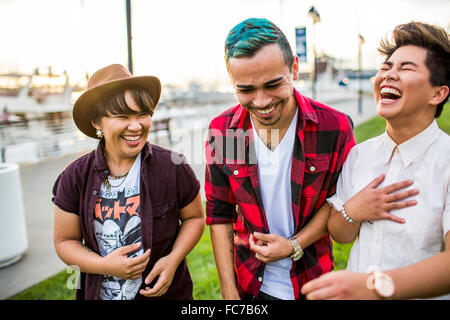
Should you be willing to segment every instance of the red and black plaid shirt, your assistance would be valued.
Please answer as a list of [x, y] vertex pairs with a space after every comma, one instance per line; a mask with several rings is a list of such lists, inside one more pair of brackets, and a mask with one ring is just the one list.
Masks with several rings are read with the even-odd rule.
[[[249, 235], [254, 232], [270, 233], [262, 201], [249, 112], [238, 104], [213, 119], [210, 124], [208, 140], [205, 149], [207, 163], [205, 177], [207, 224], [233, 223], [235, 235], [234, 244], [234, 263], [241, 297], [248, 295], [257, 296], [261, 286], [265, 264], [255, 258], [254, 254], [249, 248]], [[345, 114], [304, 96], [294, 89], [294, 93], [299, 110], [291, 169], [291, 201], [296, 234], [309, 222], [314, 214], [334, 192], [337, 179], [348, 153], [355, 143], [351, 121]], [[300, 288], [305, 283], [333, 269], [334, 265], [331, 238], [327, 235], [303, 250], [305, 255], [293, 265], [290, 273], [296, 300], [301, 298]]]

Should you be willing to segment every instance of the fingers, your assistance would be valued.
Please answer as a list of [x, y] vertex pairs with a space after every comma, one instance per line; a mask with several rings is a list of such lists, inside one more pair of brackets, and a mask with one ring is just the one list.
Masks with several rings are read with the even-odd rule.
[[255, 236], [254, 238], [253, 234], [250, 234], [249, 238], [249, 242], [250, 248], [252, 251], [256, 251], [260, 252], [261, 250], [265, 245], [265, 243], [259, 240], [255, 241]]
[[403, 208], [414, 206], [418, 203], [417, 202], [416, 200], [408, 200], [406, 201], [394, 202], [386, 204], [387, 205], [385, 207], [386, 211], [402, 209]]
[[376, 188], [381, 184], [385, 177], [385, 176], [386, 175], [382, 174], [380, 175], [371, 181], [368, 185], [368, 187], [375, 188]]
[[319, 289], [318, 289], [311, 292], [306, 295], [306, 299], [309, 300], [332, 300], [336, 299], [334, 289], [333, 291], [333, 287], [324, 287]]
[[142, 274], [144, 270], [140, 270], [142, 271], [136, 271], [136, 272], [131, 274], [127, 279], [138, 279], [142, 277]]
[[329, 285], [327, 278], [328, 280], [328, 274], [325, 274], [320, 277], [316, 279], [310, 281], [303, 285], [301, 289], [301, 293], [306, 296], [307, 296], [307, 299], [313, 298], [314, 300], [315, 294], [313, 294], [313, 293], [324, 288], [327, 288]]
[[150, 249], [146, 249], [148, 250], [143, 254], [142, 255], [131, 258], [129, 258], [129, 265], [132, 266], [144, 264], [146, 265], [147, 264], [149, 259], [150, 259], [150, 254], [151, 250]]
[[140, 289], [140, 294], [141, 294], [147, 297], [161, 296], [161, 295], [165, 294], [170, 286], [170, 283], [162, 276], [159, 277], [159, 278], [153, 287], [153, 288], [146, 287], [145, 289]]
[[255, 239], [252, 233], [249, 237], [250, 250], [254, 252], [255, 254], [255, 258], [263, 262], [267, 263], [270, 260], [265, 255], [267, 248], [267, 247], [264, 243], [259, 240], [255, 243]]
[[165, 269], [155, 266], [145, 280], [145, 284], [149, 285], [158, 275], [159, 277], [156, 282], [152, 288], [146, 286], [145, 290], [140, 290], [141, 294], [147, 297], [160, 296], [166, 293], [172, 281], [168, 279], [167, 272], [164, 273]]
[[124, 255], [132, 252], [138, 250], [141, 246], [142, 245], [141, 242], [140, 242], [129, 245], [120, 247], [121, 248], [116, 249], [116, 252], [121, 255]]
[[392, 221], [398, 223], [404, 224], [407, 221], [404, 219], [391, 214], [387, 213], [384, 217], [383, 219]]
[[265, 263], [271, 262], [269, 261], [271, 260], [267, 257], [261, 254], [257, 253], [255, 253], [255, 258]]
[[128, 271], [126, 277], [124, 278], [129, 279], [137, 279], [141, 277], [143, 272], [144, 272], [150, 258], [150, 249], [148, 249], [145, 253], [139, 256], [132, 258], [127, 258]]
[[393, 210], [397, 210], [417, 205], [417, 200], [413, 200], [399, 201], [406, 198], [419, 194], [419, 189], [412, 189], [406, 191], [393, 193], [386, 196], [385, 199], [387, 203], [385, 204], [384, 208], [386, 212], [384, 218], [385, 219], [398, 223], [404, 223], [407, 221], [404, 219], [396, 216], [389, 213], [389, 211]]
[[141, 263], [136, 264], [131, 267], [133, 271], [133, 272], [138, 271], [140, 271], [142, 273], [145, 269], [148, 263], [150, 258], [149, 254], [148, 254], [149, 250], [146, 251], [148, 252], [144, 253], [148, 255], [146, 256], [148, 257]]
[[393, 202], [405, 199], [406, 198], [419, 194], [419, 190], [417, 189], [410, 189], [412, 190], [408, 190], [400, 192], [396, 192], [386, 195], [386, 201], [389, 202]]
[[398, 182], [389, 185], [382, 188], [385, 193], [388, 194], [392, 193], [393, 192], [407, 187], [412, 185], [415, 182], [412, 180], [406, 180]]
[[152, 269], [148, 275], [145, 280], [145, 284], [150, 284], [156, 277], [160, 272], [161, 271], [158, 267], [158, 270], [156, 264]]
[[267, 234], [258, 232], [254, 232], [253, 234], [255, 239], [265, 242], [275, 241], [276, 235], [272, 234]]

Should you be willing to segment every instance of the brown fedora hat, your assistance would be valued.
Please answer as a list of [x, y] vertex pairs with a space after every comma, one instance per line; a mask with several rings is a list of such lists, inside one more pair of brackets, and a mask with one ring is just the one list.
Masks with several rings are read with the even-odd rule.
[[116, 89], [121, 86], [126, 85], [135, 85], [147, 90], [150, 94], [154, 103], [154, 108], [158, 104], [161, 93], [161, 86], [160, 81], [157, 77], [151, 76], [134, 76], [123, 66], [119, 64], [112, 64], [97, 71], [92, 75], [88, 82], [87, 89], [76, 101], [73, 108], [73, 118], [76, 125], [83, 133], [90, 137], [98, 139], [96, 135], [96, 130], [92, 125], [90, 115], [93, 105], [106, 93]]

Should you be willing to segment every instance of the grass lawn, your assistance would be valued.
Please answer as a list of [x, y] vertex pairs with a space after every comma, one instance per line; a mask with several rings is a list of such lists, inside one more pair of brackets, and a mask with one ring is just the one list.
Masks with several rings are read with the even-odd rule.
[[[194, 299], [199, 300], [210, 300], [221, 299], [220, 288], [211, 247], [209, 227], [206, 227], [203, 235], [199, 243], [187, 257], [189, 267], [194, 285]], [[9, 299], [22, 300], [73, 300], [75, 297], [75, 291], [67, 288], [67, 282], [69, 277], [73, 277], [73, 273], [67, 273], [65, 270], [35, 285], [12, 297]], [[359, 143], [384, 132], [385, 128], [385, 123], [383, 119], [379, 117], [375, 117], [354, 128], [356, 140]], [[345, 268], [352, 244], [348, 244], [342, 245], [335, 242], [333, 250], [335, 261], [335, 265], [337, 270]], [[447, 103], [442, 114], [438, 120], [439, 127], [450, 135], [450, 104]]]

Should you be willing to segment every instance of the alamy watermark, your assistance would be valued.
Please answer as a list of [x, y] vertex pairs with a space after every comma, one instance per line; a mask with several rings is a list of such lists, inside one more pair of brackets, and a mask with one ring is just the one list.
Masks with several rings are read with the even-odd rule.
[[[172, 143], [171, 148], [173, 151], [171, 159], [174, 164], [179, 164], [186, 162], [192, 165], [215, 164], [219, 165], [226, 164], [258, 164], [260, 169], [260, 174], [273, 174], [277, 169], [281, 160], [278, 146], [280, 142], [280, 133], [278, 129], [261, 129], [257, 132], [259, 136], [254, 137], [252, 129], [226, 129], [224, 134], [222, 130], [211, 128], [205, 128], [195, 124], [193, 129], [175, 130], [172, 134]], [[271, 150], [271, 155], [269, 162], [257, 163], [257, 150], [255, 144], [255, 139], [260, 139], [266, 147]], [[180, 156], [181, 153], [184, 157]]]
[[81, 289], [80, 268], [80, 267], [75, 265], [71, 265], [71, 266], [66, 267], [66, 273], [71, 275], [67, 278], [66, 283], [66, 287], [71, 290], [77, 289]]

